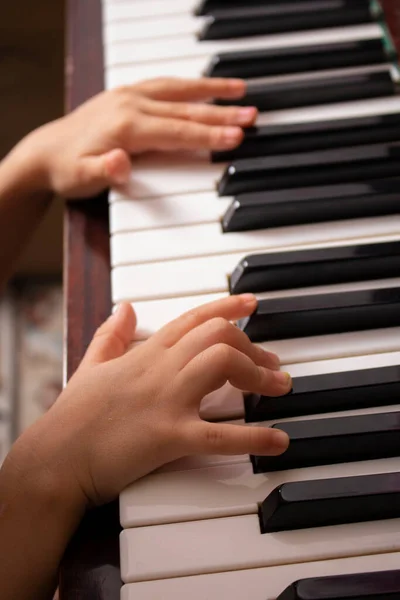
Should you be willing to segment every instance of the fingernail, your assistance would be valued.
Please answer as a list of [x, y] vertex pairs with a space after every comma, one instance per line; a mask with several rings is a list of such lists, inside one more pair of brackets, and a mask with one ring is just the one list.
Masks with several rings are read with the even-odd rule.
[[290, 374], [286, 372], [280, 371], [275, 373], [275, 377], [278, 382], [283, 386], [292, 388], [292, 379]]
[[247, 293], [245, 294], [241, 294], [240, 297], [242, 301], [245, 305], [251, 306], [251, 307], [255, 305], [257, 301], [255, 296], [253, 294]]
[[246, 107], [244, 108], [240, 108], [238, 112], [237, 123], [243, 125], [247, 124], [253, 120], [255, 115], [255, 109], [252, 107]]
[[242, 130], [237, 127], [226, 127], [223, 132], [222, 138], [223, 144], [227, 147], [234, 147], [238, 145], [243, 135]]
[[272, 440], [271, 440], [275, 450], [284, 451], [288, 448], [290, 441], [289, 437], [286, 432], [283, 431], [278, 429], [271, 429], [272, 433]]

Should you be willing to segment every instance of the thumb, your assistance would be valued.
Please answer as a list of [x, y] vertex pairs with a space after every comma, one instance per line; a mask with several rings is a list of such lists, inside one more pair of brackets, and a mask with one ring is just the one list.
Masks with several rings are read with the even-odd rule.
[[130, 304], [124, 303], [119, 305], [117, 309], [113, 315], [99, 327], [94, 336], [92, 341], [87, 350], [82, 363], [86, 365], [92, 365], [108, 361], [123, 356], [131, 344], [136, 326], [136, 315]]
[[200, 422], [196, 431], [191, 431], [189, 438], [189, 444], [195, 447], [190, 450], [195, 453], [204, 454], [239, 455], [245, 454], [268, 455], [272, 456], [281, 454], [288, 449], [289, 442], [289, 438], [287, 434], [280, 430], [267, 427], [259, 427]]
[[131, 163], [129, 155], [123, 149], [115, 149], [98, 156], [88, 156], [81, 159], [79, 166], [79, 172], [78, 176], [79, 182], [79, 190], [86, 194], [94, 194], [107, 187], [112, 187], [124, 185], [129, 181], [131, 170]]

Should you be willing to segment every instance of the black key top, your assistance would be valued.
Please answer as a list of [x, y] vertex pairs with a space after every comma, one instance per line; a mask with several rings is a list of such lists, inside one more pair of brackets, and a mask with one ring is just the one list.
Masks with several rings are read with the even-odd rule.
[[400, 241], [380, 243], [333, 247], [251, 255], [244, 258], [235, 269], [230, 278], [230, 294], [265, 292], [280, 289], [289, 289], [366, 280], [381, 279], [398, 276], [400, 272]]
[[400, 178], [391, 178], [384, 180], [366, 181], [358, 183], [288, 189], [240, 194], [235, 198], [222, 219], [222, 227], [224, 232], [263, 229], [330, 221], [377, 216], [398, 213], [400, 196]]
[[367, 2], [355, 3], [348, 0], [317, 0], [307, 1], [297, 0], [297, 2], [268, 5], [237, 7], [213, 11], [199, 34], [199, 40], [216, 40], [232, 38], [316, 29], [340, 27], [346, 25], [353, 25], [373, 22], [375, 18]]
[[277, 600], [398, 600], [400, 597], [400, 570], [393, 570], [391, 571], [386, 571], [349, 575], [341, 575], [337, 576], [305, 579], [297, 581], [284, 590], [279, 596]]
[[[198, 16], [210, 15], [217, 10], [228, 10], [226, 0], [200, 0], [198, 5], [193, 13]], [[295, 0], [230, 0], [228, 7], [252, 7], [277, 5], [281, 5], [286, 3], [293, 4]], [[355, 0], [355, 4], [365, 4], [370, 0]]]
[[[381, 71], [355, 74], [323, 76], [316, 78], [298, 78], [270, 83], [252, 83], [248, 85], [246, 96], [235, 101], [236, 105], [255, 106], [261, 111], [279, 110], [300, 107], [352, 101], [356, 100], [394, 95], [397, 85], [393, 82], [389, 70], [385, 69]], [[226, 100], [218, 100], [214, 103], [221, 105], [226, 105], [230, 103]]]
[[351, 67], [384, 63], [388, 60], [388, 54], [385, 50], [382, 39], [371, 39], [369, 40], [352, 41], [333, 44], [324, 44], [304, 46], [229, 52], [219, 54], [214, 57], [205, 72], [205, 76], [214, 77], [228, 77], [251, 78], [282, 75], [295, 73], [316, 71], [320, 70]]
[[400, 141], [386, 144], [377, 144], [311, 152], [240, 160], [234, 162], [227, 168], [218, 184], [218, 192], [220, 196], [233, 196], [239, 194], [251, 192], [292, 188], [362, 181], [367, 175], [369, 179], [375, 179], [398, 176], [400, 161]]
[[381, 289], [299, 296], [297, 297], [260, 300], [256, 311], [249, 317], [239, 320], [239, 327], [248, 335], [252, 342], [256, 342], [332, 334], [354, 331], [400, 326], [400, 287]]
[[321, 465], [380, 459], [400, 456], [400, 412], [352, 416], [278, 423], [272, 427], [285, 431], [290, 436], [290, 444], [285, 453], [279, 456], [251, 456], [254, 472], [258, 473], [299, 468], [305, 468]]
[[287, 483], [275, 488], [259, 507], [259, 516], [262, 533], [300, 529], [396, 518], [400, 517], [400, 473], [388, 473], [375, 475]]
[[226, 162], [245, 158], [260, 157], [290, 153], [306, 152], [341, 147], [396, 141], [400, 139], [400, 114], [390, 114], [367, 117], [338, 120], [271, 126], [263, 126], [246, 130], [244, 140], [238, 148], [231, 150], [212, 153], [212, 162]]
[[294, 378], [292, 391], [284, 397], [276, 398], [252, 394], [245, 399], [245, 422], [255, 422], [306, 415], [365, 408], [398, 404], [400, 397], [400, 366], [387, 366], [378, 368], [337, 373], [332, 373]]

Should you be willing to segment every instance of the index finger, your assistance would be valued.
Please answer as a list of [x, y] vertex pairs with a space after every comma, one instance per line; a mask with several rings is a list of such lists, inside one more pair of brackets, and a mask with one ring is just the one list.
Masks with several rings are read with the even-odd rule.
[[191, 101], [203, 101], [215, 98], [239, 98], [243, 97], [246, 91], [247, 85], [245, 81], [240, 79], [208, 78], [185, 79], [173, 78], [159, 78], [139, 83], [133, 87], [135, 90], [144, 95], [155, 100], [180, 101], [186, 102]]
[[171, 347], [179, 341], [183, 336], [196, 327], [215, 317], [221, 317], [229, 321], [240, 319], [253, 313], [257, 306], [257, 298], [252, 294], [243, 294], [241, 295], [235, 295], [205, 304], [185, 313], [165, 326], [152, 336], [151, 340], [161, 344], [165, 347]]

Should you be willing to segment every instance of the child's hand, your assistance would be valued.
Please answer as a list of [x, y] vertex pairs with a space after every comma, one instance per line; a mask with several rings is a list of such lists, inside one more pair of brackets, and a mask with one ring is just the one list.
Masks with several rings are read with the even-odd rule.
[[21, 451], [41, 464], [60, 481], [60, 488], [75, 491], [81, 502], [91, 505], [102, 504], [114, 498], [129, 484], [165, 463], [189, 454], [279, 454], [286, 450], [289, 439], [284, 432], [266, 428], [205, 422], [199, 416], [200, 402], [205, 395], [219, 388], [227, 381], [239, 389], [275, 396], [283, 395], [290, 390], [291, 381], [288, 375], [279, 371], [278, 357], [253, 345], [245, 334], [229, 322], [251, 314], [256, 309], [256, 299], [251, 295], [235, 296], [203, 306], [182, 316], [163, 328], [147, 341], [134, 349], [128, 350], [135, 328], [135, 316], [130, 304], [124, 304], [97, 332], [80, 367], [54, 406], [42, 419], [20, 438], [11, 454], [16, 461]]
[[72, 198], [93, 195], [107, 187], [121, 185], [128, 180], [131, 170], [131, 155], [152, 150], [208, 149], [221, 150], [236, 147], [243, 138], [243, 127], [251, 126], [255, 121], [257, 112], [255, 108], [223, 107], [210, 105], [203, 103], [214, 97], [234, 100], [243, 96], [247, 86], [243, 80], [203, 78], [193, 80], [157, 79], [103, 93], [93, 98], [69, 115], [38, 130], [28, 137], [28, 147], [40, 163], [39, 176], [41, 185], [64, 197]]

